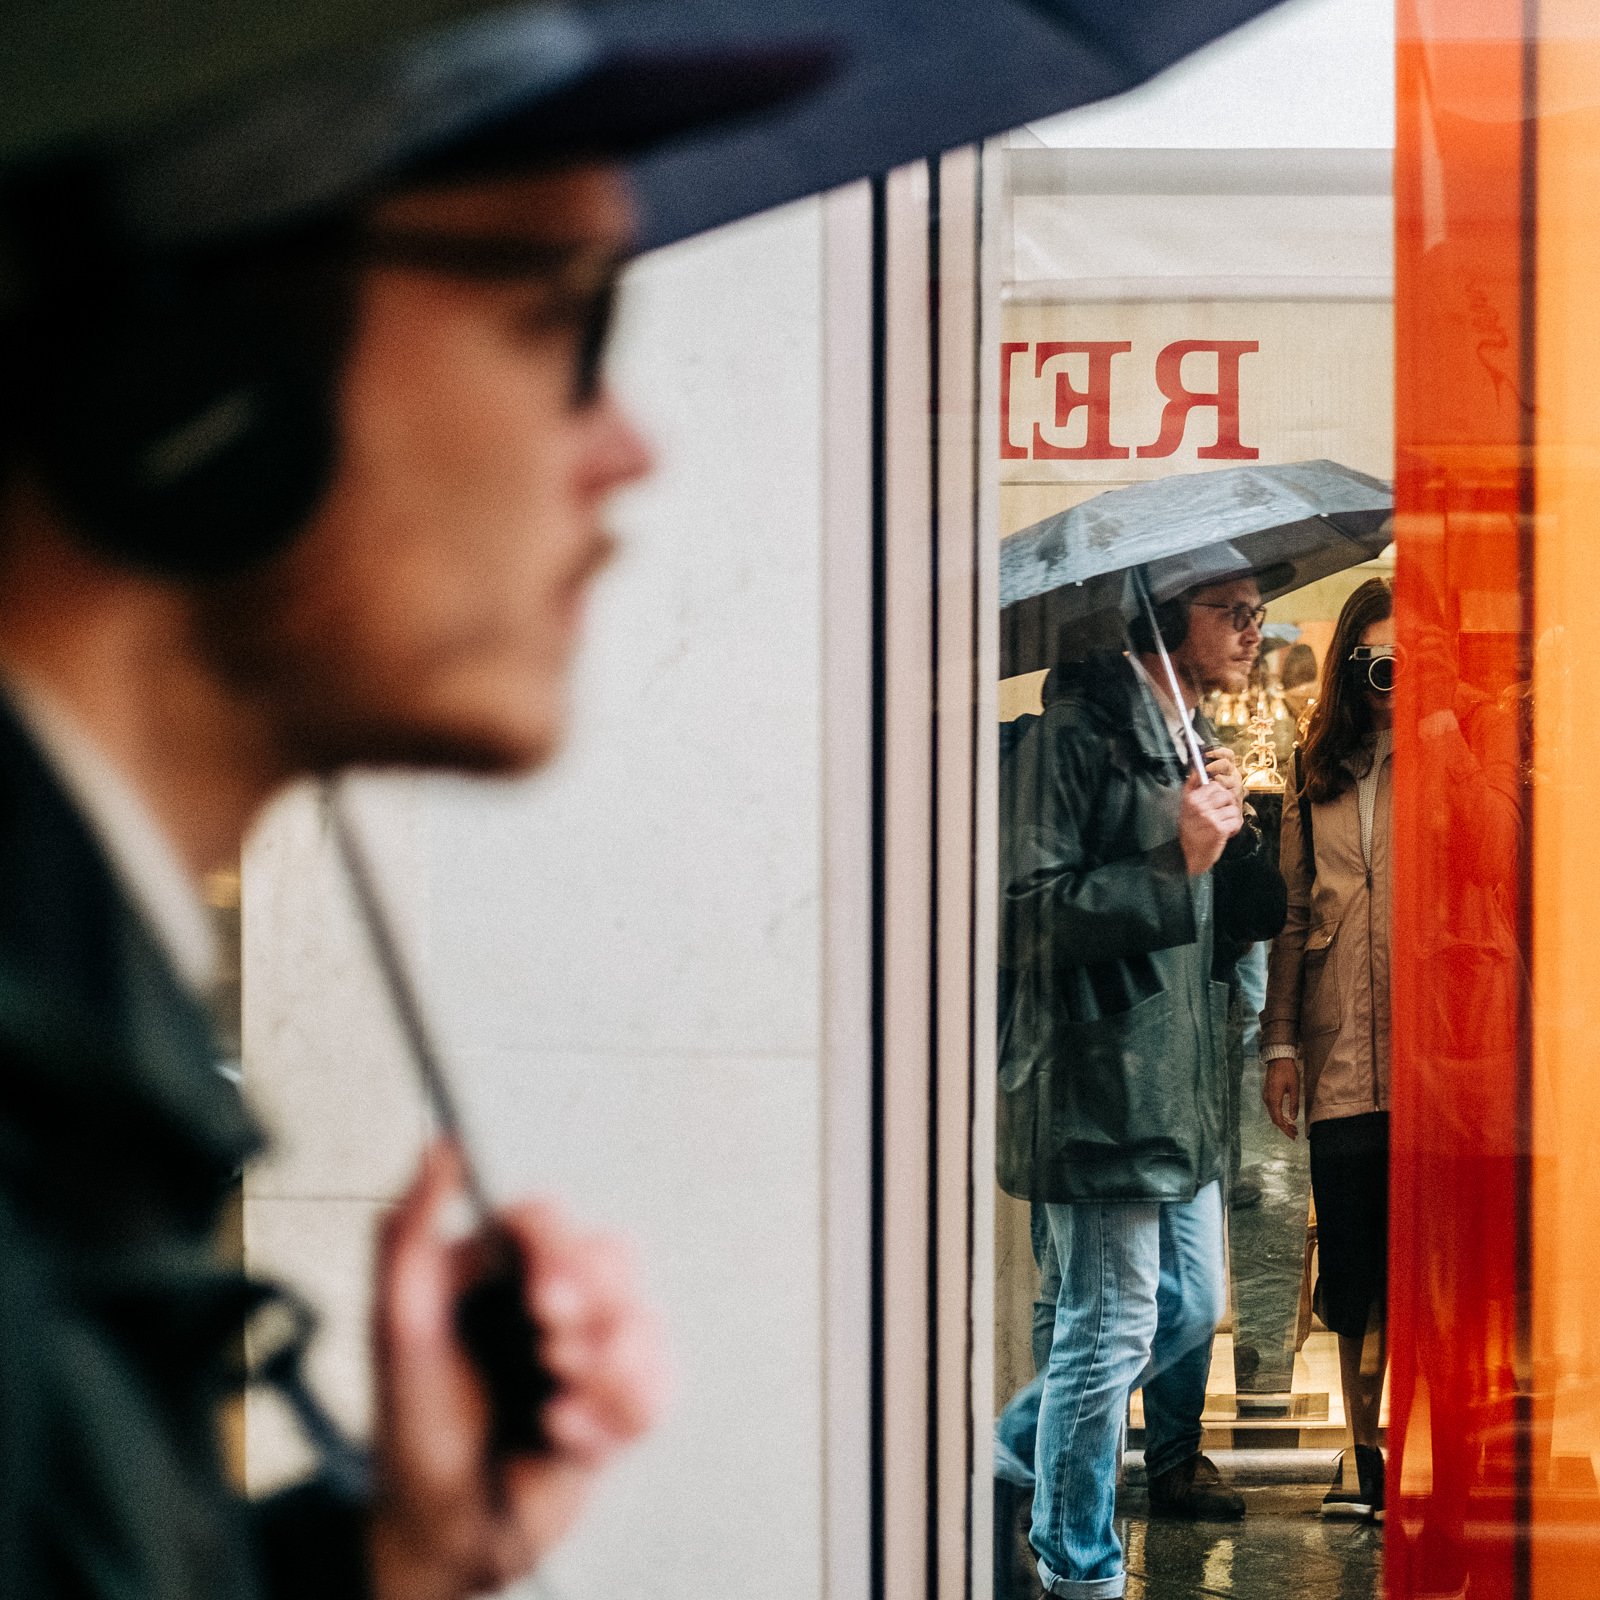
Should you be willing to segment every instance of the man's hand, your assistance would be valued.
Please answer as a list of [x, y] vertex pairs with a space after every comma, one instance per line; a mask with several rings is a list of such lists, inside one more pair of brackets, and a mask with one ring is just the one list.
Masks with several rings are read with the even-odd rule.
[[1225, 745], [1214, 745], [1205, 750], [1204, 756], [1206, 771], [1213, 783], [1221, 785], [1229, 791], [1242, 809], [1245, 796], [1243, 780], [1232, 750]]
[[1262, 1092], [1262, 1099], [1270, 1119], [1279, 1130], [1292, 1140], [1298, 1137], [1297, 1123], [1300, 1109], [1300, 1087], [1297, 1063], [1291, 1058], [1278, 1057], [1266, 1062]]
[[1192, 876], [1201, 876], [1215, 865], [1228, 841], [1239, 831], [1243, 820], [1242, 808], [1232, 792], [1220, 783], [1201, 784], [1197, 774], [1190, 772], [1180, 803], [1178, 835], [1188, 872]]
[[387, 1217], [380, 1233], [374, 1324], [377, 1391], [376, 1490], [369, 1545], [376, 1600], [454, 1600], [500, 1588], [536, 1567], [573, 1526], [607, 1460], [654, 1423], [668, 1388], [663, 1340], [655, 1320], [638, 1299], [626, 1248], [615, 1240], [578, 1233], [549, 1205], [509, 1208], [502, 1219], [529, 1261], [528, 1305], [541, 1331], [541, 1360], [560, 1386], [541, 1418], [548, 1445], [541, 1454], [489, 1461], [488, 1406], [482, 1384], [455, 1334], [455, 1304], [470, 1272], [473, 1241], [444, 1241], [437, 1228], [440, 1211], [459, 1188], [458, 1165], [447, 1145], [430, 1151], [413, 1185]]

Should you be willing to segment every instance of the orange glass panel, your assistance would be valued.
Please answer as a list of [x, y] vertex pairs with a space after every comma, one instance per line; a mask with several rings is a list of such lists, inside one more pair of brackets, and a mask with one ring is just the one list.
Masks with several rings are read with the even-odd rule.
[[1527, 263], [1528, 168], [1524, 108], [1528, 79], [1521, 0], [1471, 0], [1443, 7], [1402, 0], [1398, 10], [1396, 345], [1398, 628], [1404, 661], [1396, 720], [1391, 1303], [1392, 1377], [1388, 1583], [1390, 1596], [1524, 1594], [1535, 1425], [1530, 1336], [1529, 1070], [1526, 942], [1527, 524], [1530, 417]]
[[1535, 729], [1533, 1128], [1533, 1370], [1540, 1411], [1549, 1411], [1548, 1462], [1532, 1478], [1531, 1593], [1551, 1597], [1600, 1593], [1595, 1544], [1600, 1528], [1594, 1461], [1600, 1453], [1600, 1270], [1596, 1253], [1600, 1219], [1600, 1071], [1600, 962], [1593, 913], [1600, 886], [1600, 837], [1590, 765], [1600, 742], [1600, 632], [1594, 617], [1600, 582], [1600, 408], [1595, 399], [1600, 369], [1600, 274], [1597, 270], [1596, 201], [1600, 188], [1600, 26], [1592, 0], [1543, 0], [1535, 65], [1537, 99], [1535, 311], [1533, 325], [1536, 353]]
[[1600, 1256], [1600, 1070], [1600, 961], [1593, 916], [1600, 899], [1600, 817], [1589, 769], [1600, 742], [1600, 450], [1600, 245], [1594, 234], [1600, 179], [1600, 21], [1591, 0], [1471, 0], [1440, 6], [1400, 5], [1397, 271], [1399, 612], [1408, 668], [1399, 709], [1392, 1284], [1394, 1363], [1389, 1593], [1552, 1600], [1600, 1593]]

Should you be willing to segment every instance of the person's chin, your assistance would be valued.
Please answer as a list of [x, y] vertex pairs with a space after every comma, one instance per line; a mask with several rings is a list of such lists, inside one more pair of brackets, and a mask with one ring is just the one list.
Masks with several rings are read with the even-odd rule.
[[434, 765], [492, 776], [515, 777], [533, 773], [554, 758], [564, 742], [567, 730], [564, 707], [537, 714], [511, 712], [442, 732]]
[[559, 703], [520, 701], [434, 709], [430, 714], [417, 707], [391, 719], [378, 717], [330, 732], [316, 766], [324, 770], [353, 766], [369, 766], [502, 777], [524, 776], [547, 764], [559, 750], [565, 738], [567, 718], [564, 700]]

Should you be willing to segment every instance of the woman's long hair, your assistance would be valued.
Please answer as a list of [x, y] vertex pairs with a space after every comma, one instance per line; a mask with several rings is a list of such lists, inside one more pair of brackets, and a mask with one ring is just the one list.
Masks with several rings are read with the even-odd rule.
[[1348, 669], [1347, 660], [1367, 627], [1393, 616], [1392, 581], [1373, 577], [1355, 590], [1344, 605], [1324, 662], [1320, 695], [1310, 715], [1301, 755], [1304, 788], [1308, 800], [1321, 803], [1335, 798], [1354, 781], [1350, 764], [1356, 762], [1374, 731], [1371, 710], [1364, 687]]

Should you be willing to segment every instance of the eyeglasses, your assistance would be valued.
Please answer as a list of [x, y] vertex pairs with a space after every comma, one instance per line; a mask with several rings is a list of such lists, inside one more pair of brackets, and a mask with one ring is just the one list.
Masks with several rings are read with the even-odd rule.
[[1230, 627], [1236, 632], [1243, 633], [1253, 626], [1258, 628], [1264, 623], [1267, 613], [1267, 607], [1264, 603], [1253, 606], [1240, 602], [1229, 605], [1219, 602], [1209, 602], [1193, 601], [1192, 605], [1220, 611], [1227, 614]]
[[571, 329], [578, 339], [572, 401], [578, 410], [593, 405], [601, 394], [605, 351], [615, 310], [618, 257], [610, 248], [563, 244], [529, 239], [466, 235], [423, 229], [369, 229], [357, 236], [350, 254], [363, 262], [412, 268], [483, 282], [528, 280], [548, 285], [548, 297], [539, 317], [540, 326], [553, 330]]

